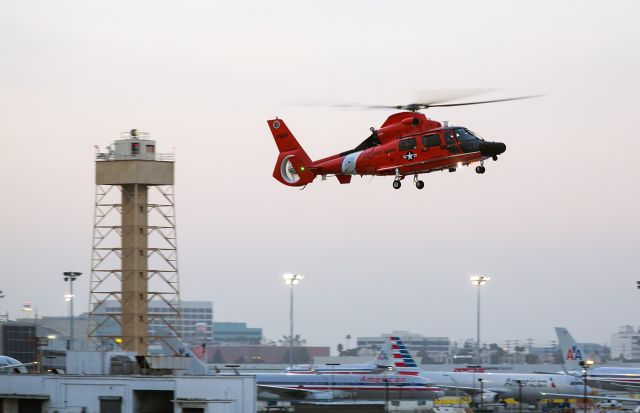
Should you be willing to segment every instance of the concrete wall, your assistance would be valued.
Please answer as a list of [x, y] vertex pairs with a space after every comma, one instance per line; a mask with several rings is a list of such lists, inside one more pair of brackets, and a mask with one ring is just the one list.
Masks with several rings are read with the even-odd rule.
[[160, 377], [138, 376], [90, 376], [14, 374], [0, 376], [0, 402], [3, 406], [3, 413], [17, 413], [18, 400], [37, 399], [42, 400], [42, 412], [61, 413], [83, 412], [91, 413], [100, 411], [100, 399], [122, 400], [122, 412], [141, 412], [153, 407], [153, 395], [170, 394], [171, 400], [175, 400], [173, 412], [180, 413], [184, 407], [202, 407], [206, 413], [254, 413], [256, 409], [256, 389], [255, 378], [251, 376], [164, 376]]
[[174, 185], [174, 162], [139, 160], [123, 160], [117, 161], [96, 161], [96, 185], [117, 185], [134, 184], [159, 185]]

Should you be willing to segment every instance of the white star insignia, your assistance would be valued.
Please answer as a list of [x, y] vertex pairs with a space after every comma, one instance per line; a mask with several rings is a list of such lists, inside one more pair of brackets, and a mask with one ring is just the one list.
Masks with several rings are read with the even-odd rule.
[[410, 151], [402, 157], [410, 161], [417, 157], [417, 154], [414, 153]]

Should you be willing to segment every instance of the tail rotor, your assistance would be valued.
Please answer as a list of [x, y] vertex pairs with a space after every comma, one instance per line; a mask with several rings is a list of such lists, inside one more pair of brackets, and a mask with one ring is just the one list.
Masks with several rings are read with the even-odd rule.
[[288, 186], [303, 186], [313, 181], [316, 175], [311, 169], [312, 161], [290, 131], [282, 119], [276, 119], [268, 121], [274, 139], [280, 153], [274, 169], [273, 175], [276, 180]]

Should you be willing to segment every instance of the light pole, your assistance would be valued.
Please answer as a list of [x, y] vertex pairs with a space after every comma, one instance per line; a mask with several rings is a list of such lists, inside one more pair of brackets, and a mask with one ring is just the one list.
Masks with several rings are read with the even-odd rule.
[[33, 302], [29, 301], [24, 304], [23, 305], [21, 309], [25, 314], [25, 316], [28, 320], [30, 318], [30, 314], [33, 310], [32, 303]]
[[385, 392], [385, 412], [388, 413], [389, 411], [389, 382], [388, 373], [392, 371], [393, 367], [389, 366], [388, 365], [386, 369], [384, 372]]
[[481, 286], [485, 285], [491, 278], [487, 276], [478, 275], [470, 276], [470, 280], [473, 285], [477, 286], [477, 330], [476, 349], [476, 353], [477, 363], [481, 365], [480, 354], [480, 305], [481, 301], [480, 298], [480, 294]]
[[293, 319], [294, 297], [294, 286], [300, 282], [305, 276], [298, 274], [283, 274], [284, 283], [291, 286], [290, 291], [290, 325], [289, 348], [289, 358], [290, 370], [293, 366]]
[[524, 386], [523, 380], [515, 380], [518, 386], [518, 412], [521, 413], [522, 413], [522, 394], [523, 384]]
[[483, 410], [484, 406], [484, 402], [483, 385], [483, 380], [484, 379], [480, 378], [478, 380], [480, 383], [480, 410]]
[[444, 374], [443, 376], [448, 377], [451, 379], [454, 384], [455, 388], [456, 406], [459, 407], [460, 407], [459, 388], [460, 387], [457, 381], [452, 376], [448, 374]]
[[[0, 314], [0, 321], [8, 321], [8, 314], [6, 311], [4, 314]], [[5, 296], [3, 290], [0, 290], [0, 299], [3, 299]]]
[[587, 389], [588, 369], [594, 364], [594, 360], [581, 360], [578, 364], [582, 367], [583, 381], [583, 409], [584, 413], [587, 413]]
[[[0, 314], [0, 321], [6, 321], [8, 320], [8, 316], [5, 312], [4, 316], [3, 314]], [[4, 298], [5, 296], [3, 290], [0, 290], [0, 299]]]
[[335, 366], [337, 366], [341, 364], [339, 363], [325, 363], [330, 366], [331, 366], [332, 370], [331, 374], [330, 383], [331, 398], [332, 400], [335, 398], [334, 389], [335, 369]]
[[74, 337], [74, 317], [73, 300], [74, 296], [73, 291], [73, 282], [83, 273], [79, 272], [63, 272], [64, 282], [68, 281], [70, 285], [70, 293], [65, 296], [65, 300], [70, 303], [70, 337], [68, 349], [73, 351]]

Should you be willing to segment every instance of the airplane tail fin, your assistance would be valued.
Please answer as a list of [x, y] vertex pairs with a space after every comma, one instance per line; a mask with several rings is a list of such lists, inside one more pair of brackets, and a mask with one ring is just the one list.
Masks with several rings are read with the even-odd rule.
[[555, 329], [560, 349], [563, 359], [564, 370], [571, 371], [581, 370], [581, 366], [579, 365], [580, 361], [584, 360], [583, 355], [583, 350], [579, 347], [574, 339], [567, 329], [563, 327], [556, 327]]
[[[386, 365], [392, 366], [398, 374], [407, 375], [418, 375], [419, 371], [417, 364], [400, 338], [396, 336], [389, 337], [388, 345]], [[377, 364], [384, 364], [380, 363]]]
[[280, 153], [277, 160], [273, 173], [274, 178], [285, 185], [292, 186], [304, 186], [313, 181], [316, 175], [311, 169], [312, 161], [286, 125], [284, 121], [278, 118], [267, 121], [277, 146]]

